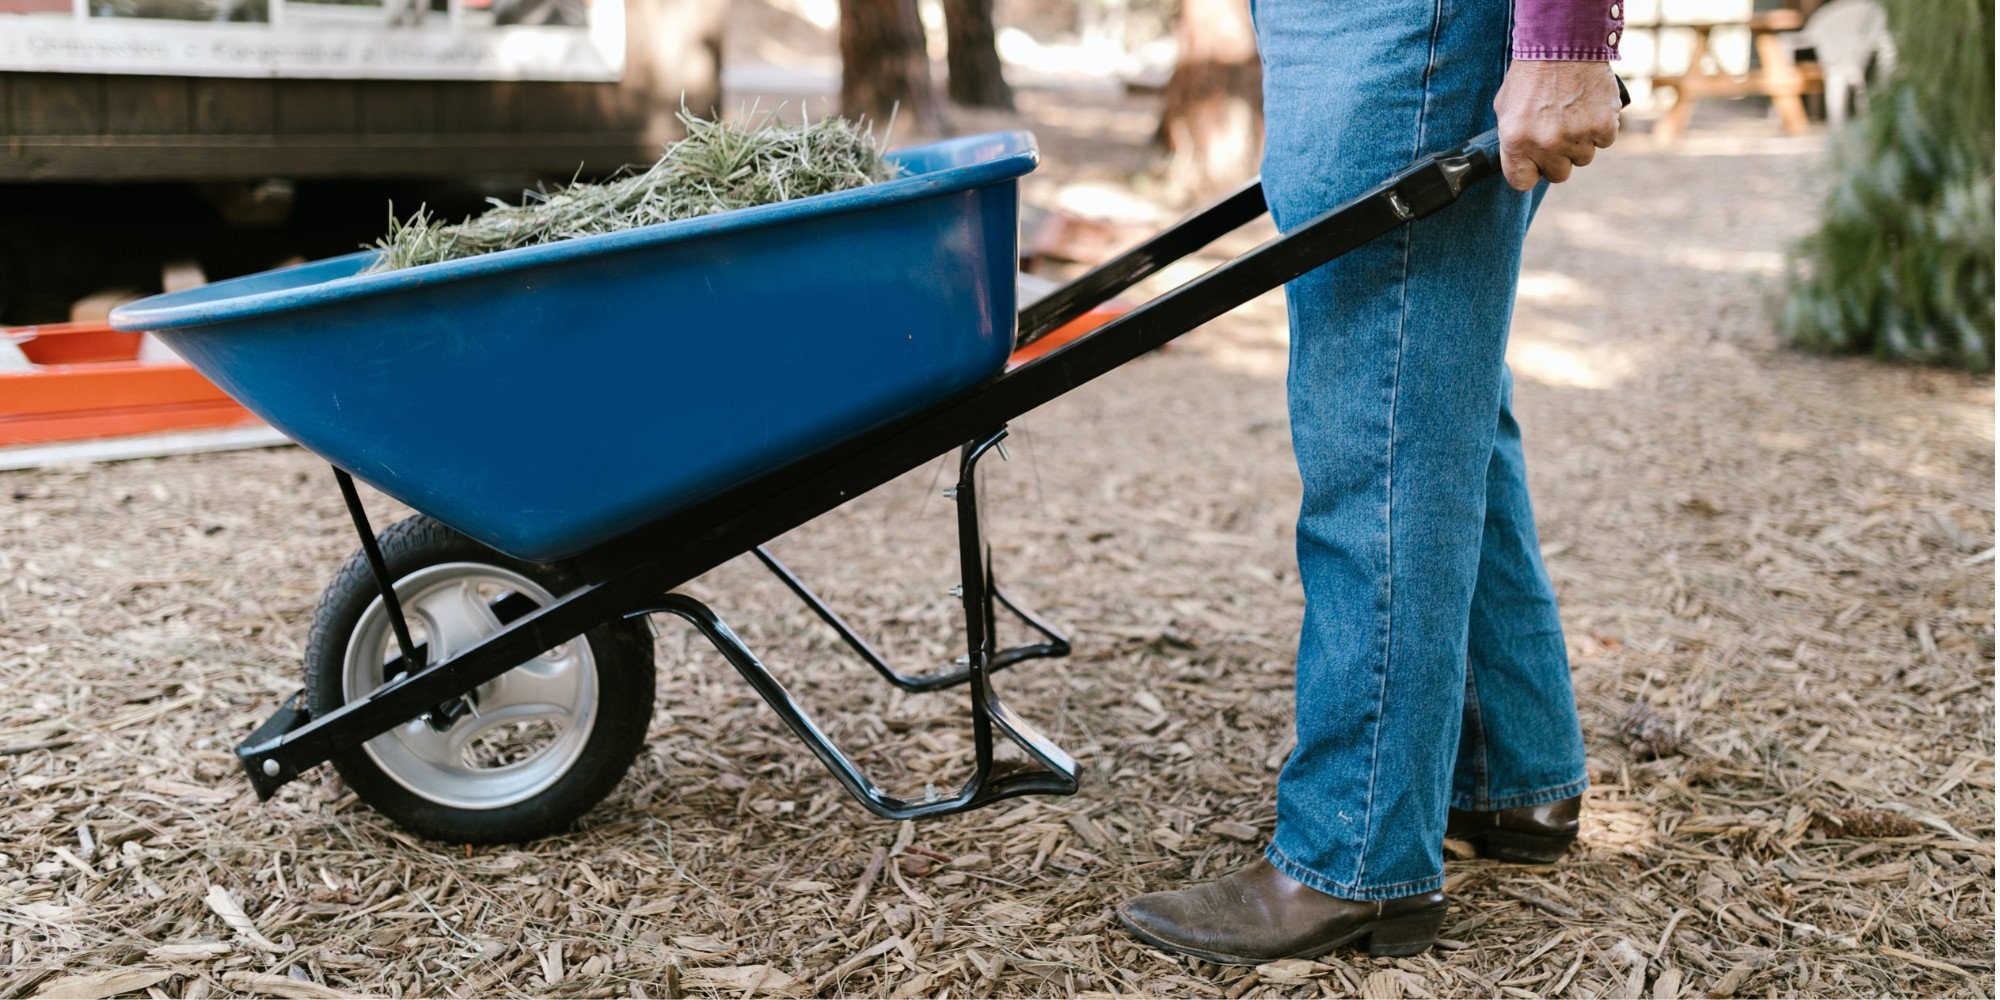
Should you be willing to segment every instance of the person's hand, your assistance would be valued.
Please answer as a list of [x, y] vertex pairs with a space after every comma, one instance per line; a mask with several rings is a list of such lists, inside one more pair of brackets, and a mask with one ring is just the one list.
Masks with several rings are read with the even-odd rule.
[[1574, 167], [1590, 164], [1597, 149], [1610, 146], [1615, 141], [1622, 104], [1615, 78], [1605, 62], [1516, 60], [1509, 67], [1494, 103], [1497, 112], [1502, 172], [1510, 186], [1520, 191], [1530, 191], [1542, 176], [1554, 184], [1566, 181]]

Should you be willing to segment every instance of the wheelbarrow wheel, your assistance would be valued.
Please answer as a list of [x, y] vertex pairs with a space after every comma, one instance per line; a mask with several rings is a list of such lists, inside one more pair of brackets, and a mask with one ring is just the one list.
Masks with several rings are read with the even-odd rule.
[[[331, 761], [360, 799], [405, 828], [428, 838], [455, 843], [517, 842], [563, 831], [608, 794], [627, 771], [643, 744], [653, 705], [654, 669], [649, 631], [639, 621], [623, 620], [600, 626], [494, 679], [440, 712], [404, 724]], [[415, 642], [424, 644], [429, 663], [445, 660], [583, 582], [565, 565], [527, 562], [503, 555], [422, 515], [389, 526], [377, 539]], [[321, 597], [304, 656], [309, 708], [322, 715], [386, 683], [383, 666], [397, 657], [393, 629], [365, 556], [354, 554]]]

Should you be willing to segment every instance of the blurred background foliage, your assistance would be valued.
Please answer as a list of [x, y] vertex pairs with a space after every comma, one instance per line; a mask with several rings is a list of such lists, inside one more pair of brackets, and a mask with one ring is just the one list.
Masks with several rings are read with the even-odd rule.
[[1834, 141], [1835, 184], [1824, 205], [1822, 226], [1795, 248], [1779, 324], [1793, 342], [1810, 348], [1990, 371], [1994, 344], [1994, 0], [1894, 0], [1886, 5], [1899, 56], [1893, 73], [1870, 101], [1869, 112]]

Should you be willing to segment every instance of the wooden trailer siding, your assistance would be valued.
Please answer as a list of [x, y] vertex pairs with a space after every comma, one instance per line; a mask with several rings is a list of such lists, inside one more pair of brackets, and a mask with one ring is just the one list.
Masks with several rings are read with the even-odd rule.
[[683, 104], [705, 113], [719, 101], [720, 36], [727, 0], [626, 0], [627, 59], [624, 79], [614, 83], [280, 79], [255, 79], [0, 72], [0, 181], [216, 181], [291, 178], [460, 176], [480, 172], [572, 173], [582, 166], [593, 172], [656, 158], [660, 145], [681, 134], [675, 114]]

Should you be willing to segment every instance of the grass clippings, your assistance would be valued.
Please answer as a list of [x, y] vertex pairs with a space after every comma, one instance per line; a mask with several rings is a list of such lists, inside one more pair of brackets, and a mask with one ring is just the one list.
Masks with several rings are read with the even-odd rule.
[[405, 220], [391, 211], [387, 235], [375, 245], [380, 254], [364, 273], [375, 273], [685, 219], [846, 190], [892, 178], [895, 172], [871, 128], [843, 118], [825, 117], [792, 127], [767, 117], [742, 120], [707, 120], [682, 112], [687, 137], [669, 144], [661, 158], [650, 166], [602, 183], [572, 183], [553, 192], [530, 192], [518, 207], [493, 199], [494, 209], [460, 223], [446, 224], [421, 209]]

